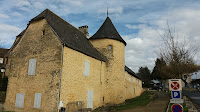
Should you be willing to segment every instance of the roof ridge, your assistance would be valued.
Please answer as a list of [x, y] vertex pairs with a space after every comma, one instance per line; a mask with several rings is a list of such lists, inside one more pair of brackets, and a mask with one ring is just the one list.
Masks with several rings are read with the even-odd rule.
[[36, 21], [40, 20], [41, 19], [46, 19], [47, 23], [51, 26], [54, 31], [58, 36], [61, 41], [62, 39], [63, 44], [68, 47], [75, 50], [85, 54], [94, 58], [98, 59], [102, 61], [106, 61], [106, 60], [94, 47], [89, 41], [83, 33], [78, 29], [60, 17], [59, 16], [48, 9], [45, 9], [44, 11], [35, 17], [30, 21], [30, 23]]
[[[46, 12], [46, 13], [50, 12], [56, 16], [60, 19], [71, 25], [73, 27], [77, 29], [78, 31], [79, 29], [75, 27], [71, 24], [56, 14], [47, 8], [48, 9], [46, 9], [41, 13], [39, 14], [35, 17], [33, 19], [40, 15], [41, 14]], [[36, 21], [38, 20], [34, 20], [32, 21]], [[44, 18], [45, 18], [45, 17], [44, 16]], [[31, 18], [31, 20], [32, 20], [32, 19]], [[81, 31], [80, 30], [80, 32], [81, 32]]]

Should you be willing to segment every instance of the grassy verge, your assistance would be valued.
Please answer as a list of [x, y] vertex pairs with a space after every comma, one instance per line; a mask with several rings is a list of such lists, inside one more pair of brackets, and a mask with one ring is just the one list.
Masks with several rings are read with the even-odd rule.
[[142, 95], [135, 98], [129, 99], [125, 101], [124, 106], [123, 104], [118, 106], [116, 106], [115, 110], [122, 110], [136, 107], [141, 106], [145, 106], [151, 102], [158, 97], [157, 96], [157, 95], [152, 92], [148, 91], [145, 91]]
[[103, 107], [98, 108], [94, 110], [94, 112], [107, 111], [114, 111], [123, 110], [131, 108], [133, 108], [141, 106], [145, 106], [157, 98], [157, 95], [154, 93], [149, 91], [145, 91], [145, 92], [141, 94], [142, 95], [131, 99], [126, 100], [124, 103], [116, 105]]
[[4, 92], [0, 91], [0, 102], [5, 102], [6, 94], [6, 92]]

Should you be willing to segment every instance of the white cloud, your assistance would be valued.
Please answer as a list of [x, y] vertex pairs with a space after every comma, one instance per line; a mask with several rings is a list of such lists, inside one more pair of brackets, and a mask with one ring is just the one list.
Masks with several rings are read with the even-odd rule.
[[147, 26], [145, 24], [135, 25], [126, 24], [125, 26], [130, 29], [141, 29]]
[[15, 16], [20, 17], [22, 16], [22, 14], [18, 12], [14, 12], [9, 15], [17, 17]]
[[72, 5], [79, 6], [83, 5], [84, 0], [58, 0], [61, 1], [63, 3], [70, 3]]
[[[157, 56], [156, 52], [159, 48], [161, 39], [158, 33], [163, 34], [164, 30], [166, 27], [166, 20], [168, 20], [170, 25], [175, 28], [181, 37], [184, 35], [186, 39], [195, 45], [199, 47], [200, 37], [200, 31], [199, 33], [200, 25], [200, 6], [198, 1], [189, 1], [185, 0], [181, 1], [175, 0], [177, 1], [171, 0], [164, 1], [158, 0], [125, 0], [101, 0], [97, 1], [93, 0], [54, 0], [56, 1], [48, 0], [2, 0], [0, 6], [0, 16], [1, 22], [0, 27], [1, 39], [9, 41], [7, 43], [13, 44], [10, 42], [13, 41], [15, 36], [19, 34], [22, 28], [24, 29], [29, 20], [40, 13], [45, 9], [48, 8], [58, 15], [69, 22], [68, 20], [76, 26], [79, 26], [85, 24], [96, 27], [98, 22], [98, 26], [106, 17], [106, 10], [108, 5], [109, 11], [109, 16], [115, 25], [119, 33], [123, 32], [122, 36], [127, 43], [126, 50], [126, 65], [132, 68], [136, 73], [140, 66], [148, 66], [151, 70], [154, 65], [154, 61]], [[197, 61], [200, 55], [199, 52], [196, 57]], [[186, 38], [191, 35], [190, 39]], [[125, 25], [124, 28], [120, 26]], [[7, 24], [12, 24], [12, 26]], [[184, 38], [179, 38], [182, 40]], [[93, 28], [93, 32], [95, 32]]]
[[[155, 18], [151, 18], [152, 16], [149, 17], [152, 19], [149, 19], [147, 15], [145, 20], [143, 17], [144, 24], [134, 25], [126, 24], [126, 27], [133, 30], [138, 29], [139, 29], [139, 32], [135, 34], [134, 33], [135, 37], [129, 38], [126, 40], [128, 44], [126, 48], [126, 64], [132, 68], [137, 73], [137, 69], [141, 66], [148, 66], [151, 70], [154, 66], [155, 61], [158, 56], [157, 56], [156, 52], [158, 52], [159, 48], [163, 46], [162, 40], [158, 33], [163, 34], [164, 34], [164, 29], [167, 29], [166, 20], [167, 19], [171, 27], [175, 28], [176, 29], [176, 33], [179, 38], [178, 39], [181, 43], [184, 39], [190, 42], [188, 43], [190, 44], [199, 47], [200, 37], [200, 31], [199, 33], [200, 25], [200, 18], [199, 20], [200, 14], [200, 10], [192, 9], [191, 8], [187, 9], [188, 8], [182, 9], [183, 8], [180, 9], [170, 10], [170, 12], [166, 12], [171, 15], [167, 15], [164, 12], [162, 16], [161, 14], [159, 19], [157, 15]], [[196, 60], [198, 64], [200, 63], [200, 59], [197, 58], [198, 57], [200, 56], [200, 53], [197, 52]]]
[[8, 19], [10, 17], [8, 15], [1, 13], [0, 14], [0, 19]]
[[19, 34], [21, 30], [21, 29], [18, 28], [14, 26], [5, 24], [0, 24], [0, 35], [1, 33], [0, 40], [1, 45], [2, 43], [5, 44], [0, 46], [3, 46], [12, 45], [13, 41], [14, 42], [16, 35], [17, 34]]

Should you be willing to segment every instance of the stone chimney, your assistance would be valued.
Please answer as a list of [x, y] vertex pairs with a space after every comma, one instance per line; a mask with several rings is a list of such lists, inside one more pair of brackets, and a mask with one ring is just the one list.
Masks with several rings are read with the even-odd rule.
[[88, 26], [87, 25], [85, 26], [80, 26], [79, 29], [89, 40]]

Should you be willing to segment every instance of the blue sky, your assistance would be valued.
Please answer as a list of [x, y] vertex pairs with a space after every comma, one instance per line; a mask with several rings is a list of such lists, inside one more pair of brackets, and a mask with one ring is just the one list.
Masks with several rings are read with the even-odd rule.
[[[181, 37], [186, 37], [186, 40], [191, 42], [195, 46], [199, 47], [200, 37], [200, 0], [98, 0], [100, 1], [92, 0], [0, 0], [0, 45], [6, 48], [10, 48], [16, 37], [27, 25], [30, 20], [37, 15], [47, 8], [55, 13], [74, 26], [77, 27], [84, 25], [89, 25], [89, 35], [92, 36], [98, 29], [106, 18], [106, 11], [108, 6], [109, 12], [109, 16], [119, 33], [124, 39], [127, 43], [125, 55], [126, 57], [126, 65], [130, 67], [134, 72], [137, 72], [138, 68], [142, 66], [146, 66], [152, 69], [154, 65], [157, 55], [158, 50], [162, 44], [161, 39], [158, 33], [163, 34], [166, 27], [166, 21], [168, 21], [171, 26], [176, 28], [177, 34]], [[200, 62], [198, 58], [200, 55], [197, 51], [197, 55], [195, 57], [197, 64]], [[181, 38], [178, 39], [182, 40]]]

